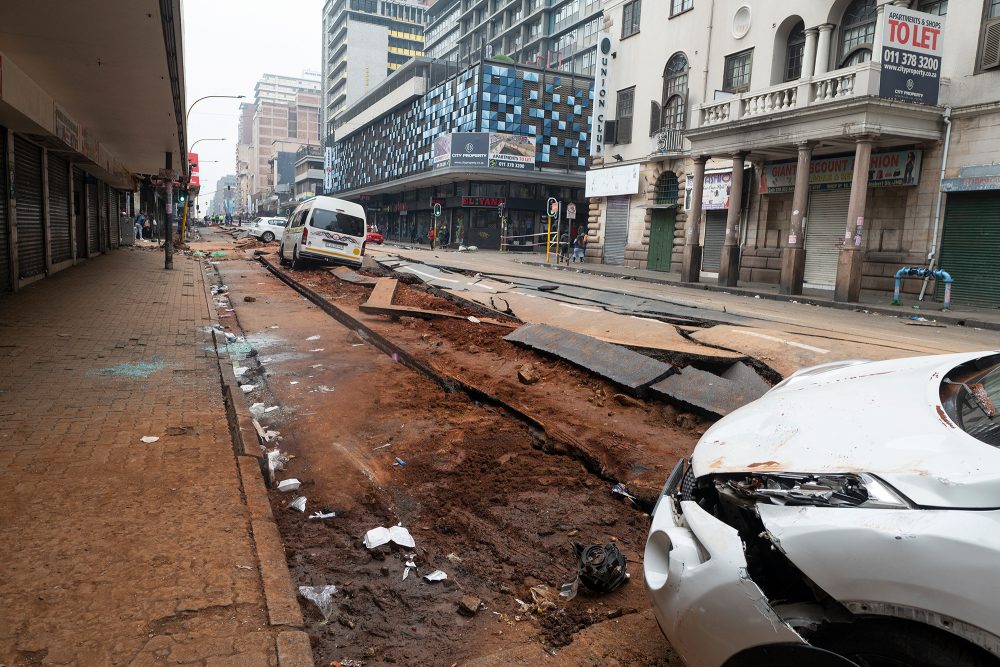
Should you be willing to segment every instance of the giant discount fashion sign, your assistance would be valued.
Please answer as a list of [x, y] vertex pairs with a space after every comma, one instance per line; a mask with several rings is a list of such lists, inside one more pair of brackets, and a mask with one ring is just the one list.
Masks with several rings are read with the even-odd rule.
[[885, 9], [882, 22], [883, 40], [879, 97], [936, 106], [938, 101], [943, 45], [943, 19], [939, 16], [888, 5]]

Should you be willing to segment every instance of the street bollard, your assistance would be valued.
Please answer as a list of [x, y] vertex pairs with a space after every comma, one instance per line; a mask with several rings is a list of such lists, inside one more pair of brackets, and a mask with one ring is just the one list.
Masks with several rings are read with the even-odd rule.
[[895, 274], [895, 278], [893, 299], [891, 305], [901, 305], [900, 297], [901, 285], [901, 279], [905, 277], [915, 277], [919, 278], [932, 277], [943, 280], [945, 286], [943, 304], [942, 310], [950, 310], [951, 291], [953, 280], [949, 273], [940, 269], [928, 269], [920, 267], [902, 267]]

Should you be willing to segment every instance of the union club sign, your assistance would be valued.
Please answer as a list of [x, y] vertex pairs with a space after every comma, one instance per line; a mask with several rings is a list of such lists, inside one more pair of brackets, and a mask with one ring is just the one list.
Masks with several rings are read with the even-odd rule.
[[590, 153], [591, 157], [604, 157], [605, 129], [605, 123], [608, 117], [610, 80], [609, 76], [610, 70], [612, 43], [611, 32], [600, 32], [598, 36], [598, 43], [597, 64], [594, 85], [594, 102], [592, 119]]

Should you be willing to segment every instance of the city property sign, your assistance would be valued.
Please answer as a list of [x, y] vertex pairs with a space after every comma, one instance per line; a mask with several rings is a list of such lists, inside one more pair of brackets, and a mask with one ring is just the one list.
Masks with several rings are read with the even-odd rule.
[[[918, 184], [922, 160], [922, 150], [906, 150], [875, 153], [870, 156], [868, 187], [883, 187], [914, 186]], [[810, 164], [809, 189], [813, 191], [831, 190], [850, 188], [853, 180], [854, 156], [815, 158]], [[772, 194], [793, 192], [797, 166], [796, 162], [785, 162], [765, 163], [761, 174], [759, 193], [764, 194]]]
[[329, 193], [333, 191], [333, 151], [332, 147], [326, 147], [324, 155], [324, 192]]
[[434, 140], [433, 168], [452, 167], [479, 168], [497, 168], [521, 170], [533, 170], [535, 165], [535, 143], [533, 137], [500, 133], [474, 132], [458, 132], [447, 134], [441, 134]]
[[609, 103], [610, 71], [612, 44], [612, 36], [610, 32], [600, 32], [598, 35], [597, 64], [595, 72], [594, 89], [594, 101], [592, 115], [590, 153], [591, 157], [604, 157], [605, 125], [609, 115]]
[[943, 44], [943, 17], [898, 7], [890, 4], [885, 7], [881, 27], [883, 39], [879, 96], [884, 98], [936, 106], [938, 101]]

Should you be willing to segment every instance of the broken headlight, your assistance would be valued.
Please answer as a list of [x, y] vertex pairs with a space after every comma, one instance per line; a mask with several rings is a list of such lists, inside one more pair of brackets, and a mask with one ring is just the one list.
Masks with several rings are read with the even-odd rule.
[[733, 494], [743, 499], [778, 505], [824, 507], [844, 507], [906, 509], [910, 507], [909, 502], [889, 486], [874, 476], [865, 473], [851, 474], [814, 474], [783, 473], [755, 475], [716, 482], [720, 493]]

